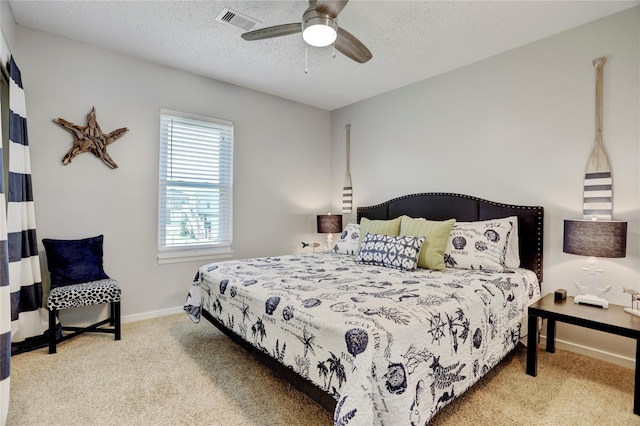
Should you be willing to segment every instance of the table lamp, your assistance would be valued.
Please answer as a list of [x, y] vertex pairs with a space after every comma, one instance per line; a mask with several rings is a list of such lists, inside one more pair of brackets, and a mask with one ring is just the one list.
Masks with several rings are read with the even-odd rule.
[[328, 214], [326, 215], [317, 215], [317, 233], [327, 233], [327, 251], [330, 251], [333, 247], [333, 233], [342, 233], [342, 215], [334, 215]]
[[574, 282], [579, 291], [583, 293], [574, 298], [575, 303], [591, 305], [608, 308], [608, 301], [600, 296], [610, 290], [611, 286], [607, 285], [602, 287], [597, 287], [595, 275], [604, 271], [596, 267], [598, 262], [596, 257], [613, 258], [621, 258], [626, 256], [626, 244], [627, 222], [603, 220], [564, 220], [564, 231], [563, 252], [576, 255], [589, 256], [588, 267], [581, 268], [590, 275], [590, 281], [588, 285], [583, 285], [574, 280]]

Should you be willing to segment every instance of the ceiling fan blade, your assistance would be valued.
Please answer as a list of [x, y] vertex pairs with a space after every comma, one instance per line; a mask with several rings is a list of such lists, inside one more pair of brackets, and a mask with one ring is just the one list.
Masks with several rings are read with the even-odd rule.
[[289, 23], [291, 24], [286, 24], [268, 27], [248, 32], [241, 34], [242, 39], [250, 41], [260, 40], [294, 34], [302, 31], [301, 23]]
[[315, 7], [316, 11], [322, 13], [329, 15], [334, 20], [338, 15], [344, 8], [349, 0], [317, 0]]
[[338, 35], [335, 44], [335, 48], [344, 55], [357, 62], [364, 63], [368, 61], [372, 58], [372, 54], [367, 47], [354, 36], [342, 28], [338, 28]]

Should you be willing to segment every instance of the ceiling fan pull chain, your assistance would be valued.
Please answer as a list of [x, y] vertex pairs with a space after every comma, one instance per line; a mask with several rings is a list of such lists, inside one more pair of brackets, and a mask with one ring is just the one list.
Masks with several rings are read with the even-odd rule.
[[305, 46], [305, 74], [308, 74], [308, 46]]

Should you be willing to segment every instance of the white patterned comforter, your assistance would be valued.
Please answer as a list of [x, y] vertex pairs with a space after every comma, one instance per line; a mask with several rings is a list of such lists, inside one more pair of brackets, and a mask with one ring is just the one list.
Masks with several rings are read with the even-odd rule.
[[461, 394], [513, 349], [526, 330], [522, 325], [528, 305], [540, 297], [538, 281], [532, 271], [518, 269], [500, 273], [453, 269], [437, 272], [422, 269], [407, 272], [381, 267], [356, 264], [351, 256], [328, 253], [316, 253], [294, 256], [271, 257], [213, 263], [199, 268], [184, 308], [195, 322], [199, 322], [201, 309], [205, 309], [235, 333], [333, 395], [338, 401], [334, 415], [335, 425], [424, 425], [445, 405]]

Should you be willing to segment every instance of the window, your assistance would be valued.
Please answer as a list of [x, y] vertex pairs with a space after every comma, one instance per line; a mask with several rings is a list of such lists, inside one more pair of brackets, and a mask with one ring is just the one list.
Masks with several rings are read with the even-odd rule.
[[158, 231], [159, 263], [199, 260], [231, 256], [232, 236], [233, 151], [234, 126], [232, 122], [161, 109], [160, 126], [159, 210]]

